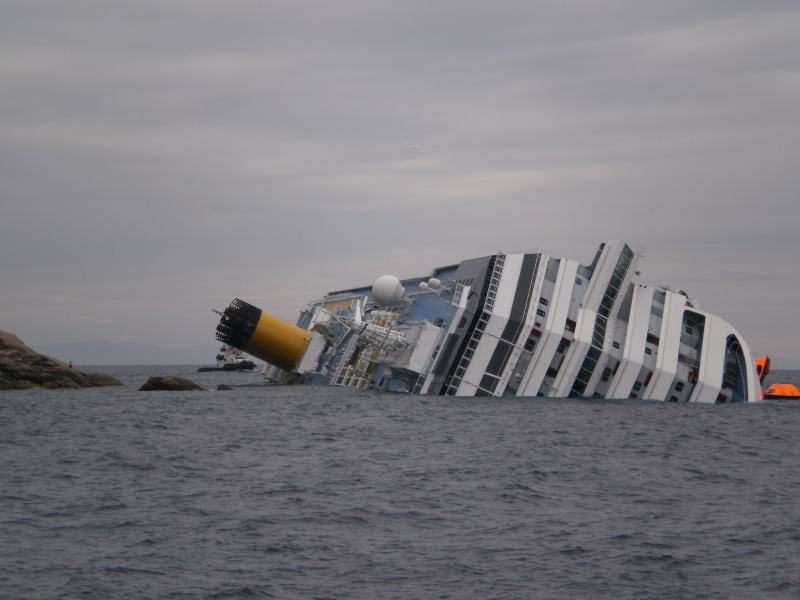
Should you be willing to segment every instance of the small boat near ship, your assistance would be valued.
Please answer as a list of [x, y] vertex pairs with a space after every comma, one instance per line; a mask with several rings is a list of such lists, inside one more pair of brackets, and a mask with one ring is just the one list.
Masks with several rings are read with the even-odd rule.
[[541, 251], [495, 254], [435, 268], [426, 276], [402, 280], [386, 274], [370, 286], [334, 291], [306, 305], [295, 326], [237, 298], [220, 315], [216, 338], [267, 362], [263, 375], [279, 383], [340, 386], [414, 394], [460, 396], [533, 396], [563, 398], [632, 398], [672, 402], [728, 403], [761, 401], [764, 396], [761, 385], [767, 360], [757, 371], [754, 357], [741, 335], [725, 320], [699, 309], [699, 304], [687, 294], [664, 285], [640, 284], [638, 265], [644, 249], [616, 239], [602, 244], [588, 265]]
[[227, 344], [221, 346], [219, 354], [216, 357], [216, 367], [200, 367], [197, 372], [234, 371], [251, 371], [256, 367], [255, 363], [247, 358], [243, 351]]

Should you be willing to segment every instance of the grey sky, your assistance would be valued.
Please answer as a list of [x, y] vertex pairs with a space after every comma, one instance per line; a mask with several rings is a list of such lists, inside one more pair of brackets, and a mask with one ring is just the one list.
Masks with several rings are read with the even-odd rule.
[[800, 6], [795, 2], [318, 2], [38, 2], [27, 0], [0, 6], [0, 326], [33, 345], [100, 339], [181, 347], [213, 341], [216, 319], [210, 308], [224, 308], [235, 295], [291, 321], [308, 301], [332, 289], [368, 283], [386, 272], [406, 278], [498, 248], [510, 251], [536, 247], [587, 262], [600, 242], [617, 237], [646, 247], [642, 281], [684, 289], [739, 330], [754, 350], [800, 362], [800, 238]]

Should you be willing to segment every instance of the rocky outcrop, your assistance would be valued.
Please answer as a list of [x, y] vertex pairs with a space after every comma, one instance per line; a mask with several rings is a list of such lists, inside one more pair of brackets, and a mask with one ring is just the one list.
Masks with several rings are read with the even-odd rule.
[[166, 374], [151, 376], [148, 380], [138, 391], [179, 391], [200, 390], [204, 389], [188, 379]]
[[60, 361], [40, 354], [29, 348], [15, 335], [0, 331], [0, 390], [27, 389], [34, 388], [57, 389], [61, 388], [72, 389], [123, 385], [119, 380], [106, 375], [85, 373], [72, 368]]

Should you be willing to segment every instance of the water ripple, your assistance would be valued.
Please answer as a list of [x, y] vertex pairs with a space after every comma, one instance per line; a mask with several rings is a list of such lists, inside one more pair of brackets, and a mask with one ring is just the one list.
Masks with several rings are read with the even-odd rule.
[[[562, 598], [795, 598], [800, 590], [800, 435], [800, 402], [741, 407], [539, 399], [432, 399], [302, 387], [241, 386], [232, 392], [138, 393], [146, 369], [110, 372], [127, 383], [126, 387], [80, 391], [32, 390], [0, 393], [0, 597], [22, 598], [123, 597], [176, 598], [407, 598], [411, 597]], [[197, 374], [177, 371], [210, 389], [220, 383], [257, 382], [256, 376]]]

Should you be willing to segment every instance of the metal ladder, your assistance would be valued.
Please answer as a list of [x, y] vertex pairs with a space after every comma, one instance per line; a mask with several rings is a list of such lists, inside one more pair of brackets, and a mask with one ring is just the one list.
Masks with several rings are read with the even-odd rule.
[[458, 389], [469, 365], [479, 342], [487, 325], [492, 313], [503, 269], [505, 256], [504, 254], [497, 254], [487, 294], [482, 313], [466, 349], [460, 360], [457, 368], [446, 391], [446, 395], [454, 396]]

